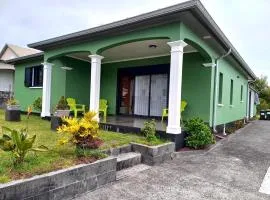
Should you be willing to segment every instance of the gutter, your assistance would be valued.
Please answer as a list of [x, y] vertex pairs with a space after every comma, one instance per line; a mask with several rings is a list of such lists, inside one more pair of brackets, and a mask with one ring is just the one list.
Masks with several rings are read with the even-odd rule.
[[219, 61], [225, 58], [230, 55], [232, 51], [231, 48], [230, 48], [227, 53], [226, 53], [215, 59], [215, 80], [214, 84], [215, 82], [214, 95], [214, 104], [213, 113], [212, 122], [213, 132], [217, 133], [216, 126], [216, 120], [217, 112], [218, 100], [218, 96], [217, 92], [218, 86], [219, 76], [218, 78], [219, 72]]

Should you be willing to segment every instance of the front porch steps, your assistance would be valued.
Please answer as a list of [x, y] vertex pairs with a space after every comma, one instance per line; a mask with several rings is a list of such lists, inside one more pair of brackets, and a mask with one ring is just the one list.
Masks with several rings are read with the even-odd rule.
[[124, 178], [129, 177], [135, 176], [139, 173], [143, 171], [147, 170], [151, 168], [151, 166], [144, 164], [140, 164], [136, 165], [132, 167], [124, 169], [120, 171], [117, 171], [116, 178], [116, 180], [120, 180]]
[[119, 154], [117, 157], [117, 171], [119, 171], [123, 169], [129, 168], [139, 164], [141, 164], [141, 154], [139, 153], [133, 152], [129, 152], [127, 153]]

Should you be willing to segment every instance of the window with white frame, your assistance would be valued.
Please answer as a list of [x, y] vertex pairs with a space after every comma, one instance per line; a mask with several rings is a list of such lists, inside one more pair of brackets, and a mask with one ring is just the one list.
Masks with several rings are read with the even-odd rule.
[[25, 68], [25, 79], [24, 84], [25, 82], [25, 87], [42, 87], [43, 83], [43, 67], [42, 65], [38, 65], [38, 66], [29, 67]]

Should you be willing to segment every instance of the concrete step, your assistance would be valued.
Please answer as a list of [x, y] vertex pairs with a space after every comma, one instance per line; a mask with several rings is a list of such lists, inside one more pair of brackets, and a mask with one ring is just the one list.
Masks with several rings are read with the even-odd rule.
[[122, 170], [117, 172], [116, 175], [116, 180], [118, 180], [128, 177], [136, 176], [139, 173], [143, 171], [147, 170], [151, 168], [151, 166], [143, 164], [139, 164], [137, 165], [136, 165], [132, 167], [125, 169]]
[[141, 163], [141, 155], [140, 153], [131, 152], [127, 153], [119, 154], [117, 157], [117, 171], [119, 171], [123, 169], [128, 168]]

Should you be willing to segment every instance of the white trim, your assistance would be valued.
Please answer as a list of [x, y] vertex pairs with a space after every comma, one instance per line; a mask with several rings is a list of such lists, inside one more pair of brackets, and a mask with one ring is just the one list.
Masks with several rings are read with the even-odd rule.
[[224, 104], [217, 104], [218, 107], [224, 107]]
[[217, 65], [214, 63], [203, 63], [202, 65], [205, 67], [213, 67], [213, 68]]
[[178, 41], [175, 41], [166, 43], [171, 47], [170, 69], [169, 88], [169, 92], [168, 121], [168, 125], [166, 131], [167, 133], [174, 134], [181, 134], [181, 128], [180, 124], [181, 114], [180, 112], [181, 108], [181, 99], [182, 79], [182, 75], [183, 61], [184, 51], [183, 53], [184, 48], [187, 44], [182, 40]]
[[99, 115], [98, 117], [99, 109], [100, 90], [100, 86], [101, 68], [101, 61], [103, 58], [102, 56], [98, 55], [89, 55], [89, 58], [91, 58], [91, 66], [90, 85], [90, 103], [89, 110], [97, 113], [96, 117], [95, 117], [98, 122], [99, 120]]
[[243, 99], [241, 102], [240, 100], [240, 103], [244, 103]]
[[35, 86], [31, 87], [28, 88], [32, 89], [42, 89], [44, 87], [40, 86]]
[[65, 55], [68, 57], [72, 57], [71, 58], [83, 61], [90, 63], [91, 63], [91, 61], [86, 59], [76, 57], [76, 56], [69, 55]]
[[152, 56], [139, 57], [137, 58], [123, 59], [112, 61], [103, 62], [102, 64], [114, 63], [121, 62], [130, 61], [134, 60], [138, 60], [152, 58], [159, 57], [168, 56], [171, 54], [167, 53], [169, 54], [163, 54]]
[[43, 62], [45, 63], [42, 63], [44, 67], [43, 68], [43, 82], [42, 99], [42, 108], [41, 117], [46, 117], [51, 116], [51, 112], [50, 108], [51, 104], [51, 80], [52, 68], [53, 64], [51, 63]]

